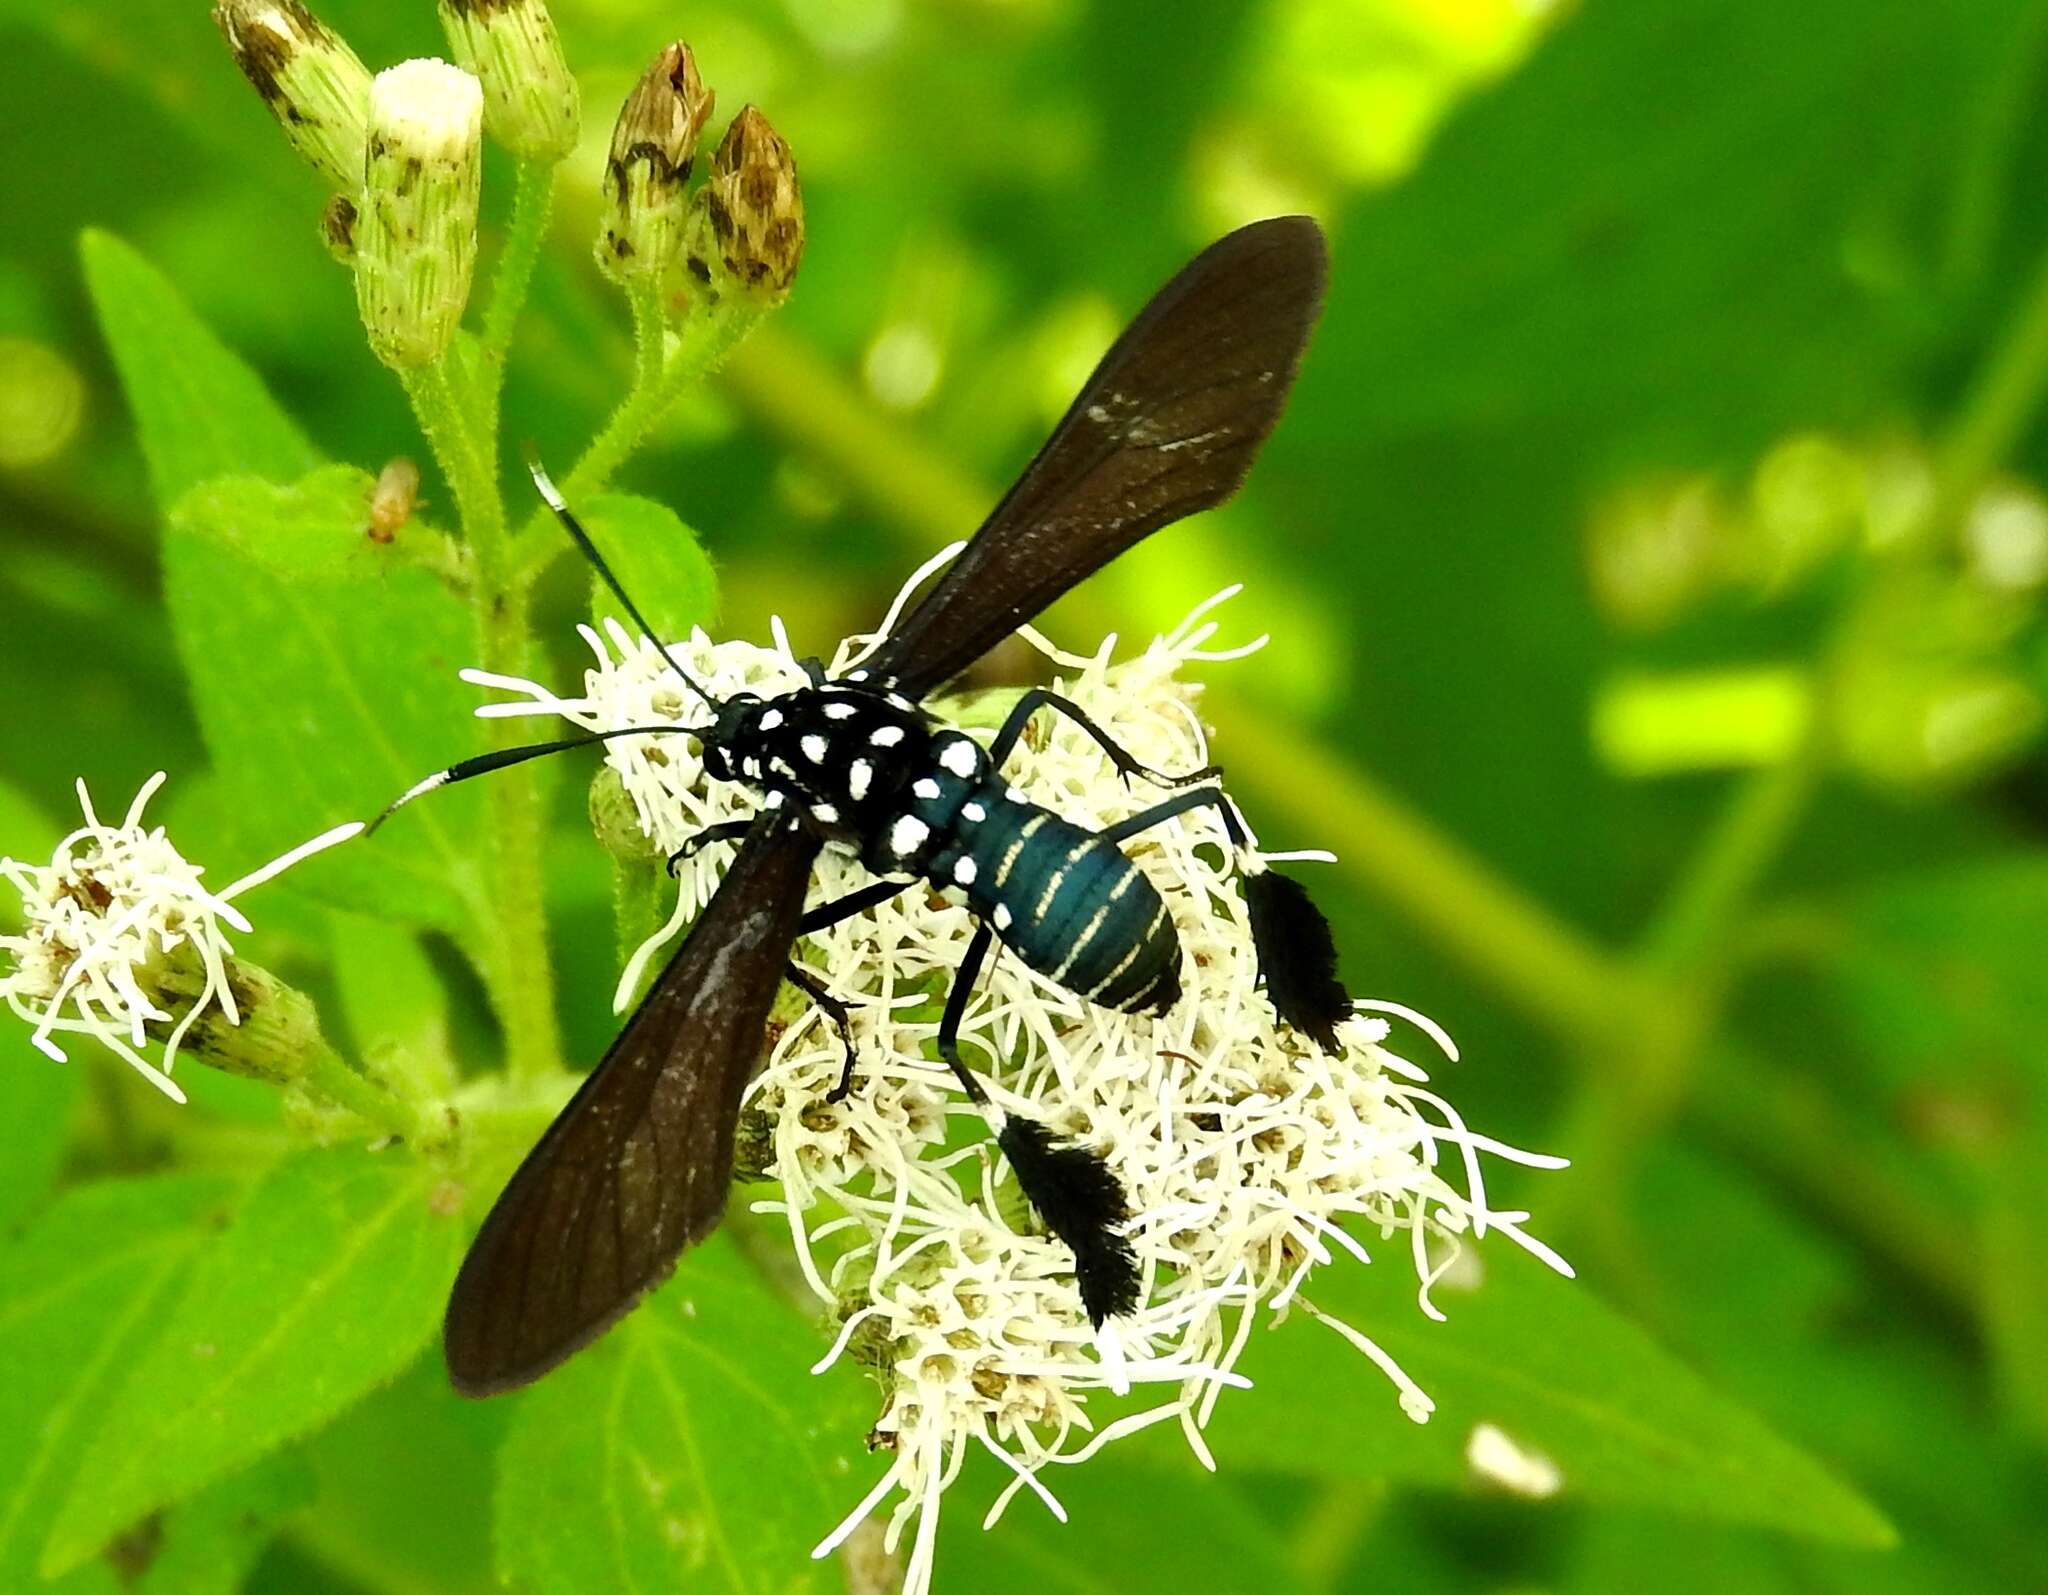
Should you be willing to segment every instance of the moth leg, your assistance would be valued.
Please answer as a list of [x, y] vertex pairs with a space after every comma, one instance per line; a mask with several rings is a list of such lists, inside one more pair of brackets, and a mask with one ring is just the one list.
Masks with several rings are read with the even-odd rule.
[[681, 865], [704, 847], [721, 842], [738, 842], [744, 837], [752, 822], [749, 818], [710, 824], [690, 836], [667, 858], [667, 870], [672, 877], [676, 875]]
[[800, 923], [799, 934], [804, 935], [840, 922], [868, 908], [890, 900], [915, 882], [882, 880], [807, 910]]
[[1219, 785], [1177, 794], [1108, 827], [1099, 834], [1115, 844], [1200, 806], [1216, 808], [1242, 874], [1258, 966], [1268, 997], [1280, 1018], [1331, 1054], [1340, 1050], [1335, 1027], [1354, 1014], [1352, 999], [1337, 977], [1337, 953], [1328, 921], [1298, 882], [1271, 869], [1250, 850], [1248, 832]]
[[850, 1092], [856, 1061], [856, 1054], [850, 1028], [851, 1005], [838, 998], [816, 977], [792, 959], [786, 966], [785, 977], [807, 996], [830, 1020], [838, 1032], [842, 1045], [844, 1057], [840, 1078], [825, 1100], [835, 1104]]
[[[848, 1021], [851, 1006], [833, 995], [807, 971], [791, 961], [787, 978], [801, 989], [828, 1015], [838, 1029], [845, 1054], [841, 1076], [826, 1098], [831, 1104], [843, 1100], [851, 1089], [857, 1059]], [[899, 894], [913, 883], [882, 880], [806, 911], [799, 925], [799, 936], [833, 925]]]
[[1134, 774], [1160, 786], [1183, 787], [1220, 774], [1220, 768], [1211, 765], [1187, 774], [1173, 775], [1156, 771], [1140, 763], [1070, 699], [1038, 686], [1023, 693], [989, 747], [990, 762], [999, 769], [1020, 739], [1036, 709], [1048, 706], [1071, 720], [1096, 743], [1127, 782]]
[[992, 928], [982, 923], [977, 928], [957, 971], [942, 1014], [937, 1040], [938, 1052], [958, 1079], [969, 1100], [979, 1105], [986, 1105], [988, 1100], [985, 1092], [961, 1058], [959, 1033], [967, 1004], [993, 939]]

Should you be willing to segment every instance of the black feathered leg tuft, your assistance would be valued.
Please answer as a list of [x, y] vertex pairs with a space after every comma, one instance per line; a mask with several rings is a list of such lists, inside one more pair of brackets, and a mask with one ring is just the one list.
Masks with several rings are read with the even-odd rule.
[[1299, 882], [1267, 868], [1245, 876], [1245, 890], [1258, 963], [1270, 1001], [1282, 1020], [1311, 1038], [1326, 1052], [1338, 1051], [1336, 1025], [1353, 1015], [1352, 999], [1337, 978], [1337, 954], [1329, 924]]
[[1099, 1154], [1078, 1145], [1056, 1143], [1048, 1130], [1033, 1119], [1010, 1115], [997, 1141], [1015, 1171], [1021, 1188], [1052, 1232], [1074, 1253], [1077, 1284], [1092, 1324], [1099, 1328], [1106, 1318], [1130, 1313], [1139, 1302], [1140, 1276], [1133, 1248], [1116, 1227], [1129, 1217], [1128, 1203], [1120, 1182]]

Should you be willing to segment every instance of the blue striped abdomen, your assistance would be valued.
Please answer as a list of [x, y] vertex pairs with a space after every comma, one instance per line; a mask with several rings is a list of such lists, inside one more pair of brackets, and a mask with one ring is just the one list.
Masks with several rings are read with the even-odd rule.
[[958, 834], [957, 850], [945, 860], [945, 879], [958, 880], [956, 859], [972, 859], [972, 879], [964, 884], [971, 905], [1024, 962], [1068, 990], [1106, 1007], [1126, 1011], [1165, 1011], [1179, 995], [1179, 944], [1163, 900], [1149, 881], [1113, 844], [1034, 805], [991, 793], [985, 819]]

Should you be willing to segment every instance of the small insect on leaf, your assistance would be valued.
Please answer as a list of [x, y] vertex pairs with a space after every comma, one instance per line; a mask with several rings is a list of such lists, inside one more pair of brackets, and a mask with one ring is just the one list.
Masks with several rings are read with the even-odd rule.
[[366, 534], [373, 543], [388, 544], [408, 521], [419, 501], [420, 471], [413, 460], [400, 456], [384, 465], [371, 491]]

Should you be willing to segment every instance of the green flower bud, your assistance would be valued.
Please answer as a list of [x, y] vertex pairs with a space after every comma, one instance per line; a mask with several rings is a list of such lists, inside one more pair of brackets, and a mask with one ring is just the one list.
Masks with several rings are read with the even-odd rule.
[[456, 61], [480, 80], [484, 94], [486, 124], [493, 137], [522, 160], [559, 161], [575, 147], [579, 132], [579, 95], [545, 0], [439, 0], [440, 17]]
[[368, 143], [361, 211], [354, 226], [359, 310], [378, 358], [397, 369], [432, 363], [448, 349], [466, 306], [475, 262], [480, 184], [482, 92], [475, 76], [440, 60], [412, 60], [378, 74], [371, 87]]
[[239, 66], [279, 122], [295, 150], [345, 193], [353, 194], [362, 176], [371, 75], [347, 44], [296, 0], [220, 0], [212, 14]]
[[625, 101], [614, 129], [604, 180], [606, 213], [596, 252], [601, 269], [620, 283], [661, 278], [678, 257], [688, 214], [684, 186], [691, 171], [697, 139], [716, 97], [702, 83], [689, 47], [678, 40], [664, 47]]
[[186, 948], [165, 957], [154, 970], [153, 995], [170, 1018], [150, 1025], [151, 1034], [184, 1024], [183, 1053], [225, 1072], [280, 1085], [299, 1079], [327, 1048], [312, 999], [255, 964], [230, 957], [225, 963], [225, 982], [234, 1004], [232, 1011], [206, 1004], [211, 972]]
[[684, 261], [691, 278], [714, 300], [733, 293], [767, 308], [785, 299], [798, 269], [805, 238], [802, 196], [789, 147], [757, 108], [747, 105], [734, 120], [713, 157], [710, 178], [692, 202]]

